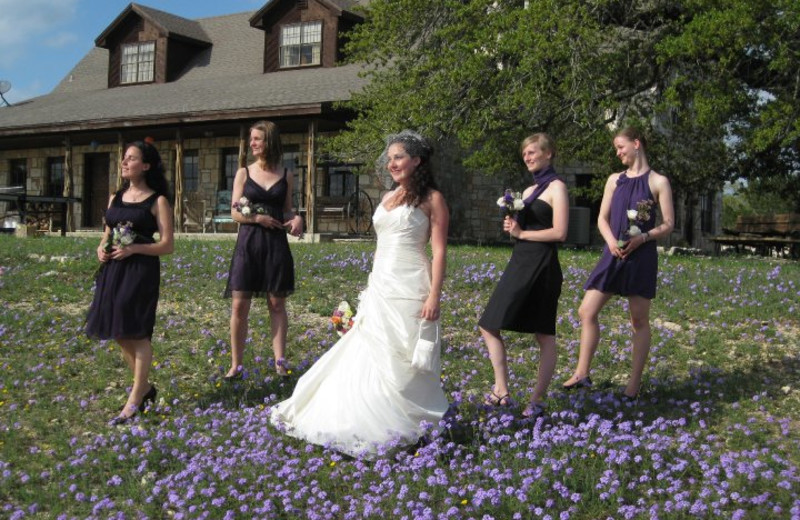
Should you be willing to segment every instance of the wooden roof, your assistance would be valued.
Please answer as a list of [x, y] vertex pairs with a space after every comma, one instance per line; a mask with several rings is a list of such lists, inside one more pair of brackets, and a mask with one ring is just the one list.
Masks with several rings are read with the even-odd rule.
[[[264, 32], [250, 25], [253, 11], [196, 20], [187, 25], [181, 18], [132, 3], [120, 16], [132, 11], [156, 20], [165, 30], [198, 40], [203, 35], [211, 44], [187, 63], [174, 82], [107, 88], [109, 51], [98, 46], [91, 50], [49, 94], [0, 109], [0, 138], [38, 135], [42, 133], [89, 130], [263, 117], [319, 114], [330, 108], [333, 102], [349, 99], [352, 93], [364, 87], [366, 80], [359, 76], [361, 66], [349, 65], [329, 68], [319, 67], [263, 74]], [[97, 41], [102, 41], [109, 32], [107, 28]], [[119, 16], [109, 27], [120, 21]]]

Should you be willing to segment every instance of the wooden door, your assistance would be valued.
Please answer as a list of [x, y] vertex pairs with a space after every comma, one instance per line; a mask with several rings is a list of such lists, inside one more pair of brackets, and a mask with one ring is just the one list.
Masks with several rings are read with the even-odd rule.
[[84, 194], [82, 202], [83, 213], [83, 227], [88, 228], [101, 229], [103, 225], [103, 217], [108, 204], [110, 192], [110, 177], [109, 168], [110, 162], [108, 153], [89, 153], [84, 156]]

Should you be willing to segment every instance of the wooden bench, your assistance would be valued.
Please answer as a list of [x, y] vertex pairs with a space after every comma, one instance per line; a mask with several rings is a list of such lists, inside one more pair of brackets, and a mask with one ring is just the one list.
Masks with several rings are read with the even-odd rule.
[[318, 218], [339, 219], [343, 220], [347, 218], [348, 200], [346, 197], [318, 197], [316, 203], [315, 208], [317, 212]]
[[318, 227], [317, 231], [325, 233], [346, 234], [348, 229], [348, 201], [347, 197], [331, 196], [318, 197], [315, 201], [315, 215]]
[[723, 229], [724, 234], [713, 238], [718, 250], [722, 245], [733, 246], [737, 252], [743, 250], [766, 256], [774, 255], [796, 259], [800, 258], [800, 214], [789, 214], [761, 215], [738, 216], [734, 229]]

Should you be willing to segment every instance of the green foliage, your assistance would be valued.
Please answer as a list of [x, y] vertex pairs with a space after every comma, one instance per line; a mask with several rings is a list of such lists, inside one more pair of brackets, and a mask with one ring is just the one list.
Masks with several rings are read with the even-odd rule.
[[356, 28], [346, 49], [351, 61], [365, 63], [370, 84], [345, 105], [359, 114], [348, 130], [326, 144], [333, 153], [373, 158], [386, 133], [410, 126], [435, 139], [452, 139], [462, 148], [466, 168], [499, 175], [519, 167], [517, 143], [532, 131], [547, 131], [556, 137], [562, 156], [596, 165], [603, 173], [620, 166], [611, 152], [609, 123], [640, 125], [651, 135], [652, 164], [670, 175], [676, 188], [693, 192], [720, 187], [729, 178], [798, 175], [797, 143], [800, 132], [797, 80], [800, 13], [796, 1], [737, 0], [723, 3], [710, 0], [695, 0], [683, 3], [555, 0], [529, 2], [483, 0], [430, 2], [423, 0], [372, 0], [366, 11], [367, 21]]

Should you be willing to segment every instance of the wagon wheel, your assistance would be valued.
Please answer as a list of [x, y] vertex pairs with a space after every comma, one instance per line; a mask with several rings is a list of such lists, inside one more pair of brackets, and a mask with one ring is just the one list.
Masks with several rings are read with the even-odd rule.
[[348, 224], [350, 232], [359, 235], [364, 235], [370, 232], [372, 225], [372, 220], [373, 204], [370, 197], [362, 190], [358, 190], [350, 196], [347, 207], [347, 212]]

